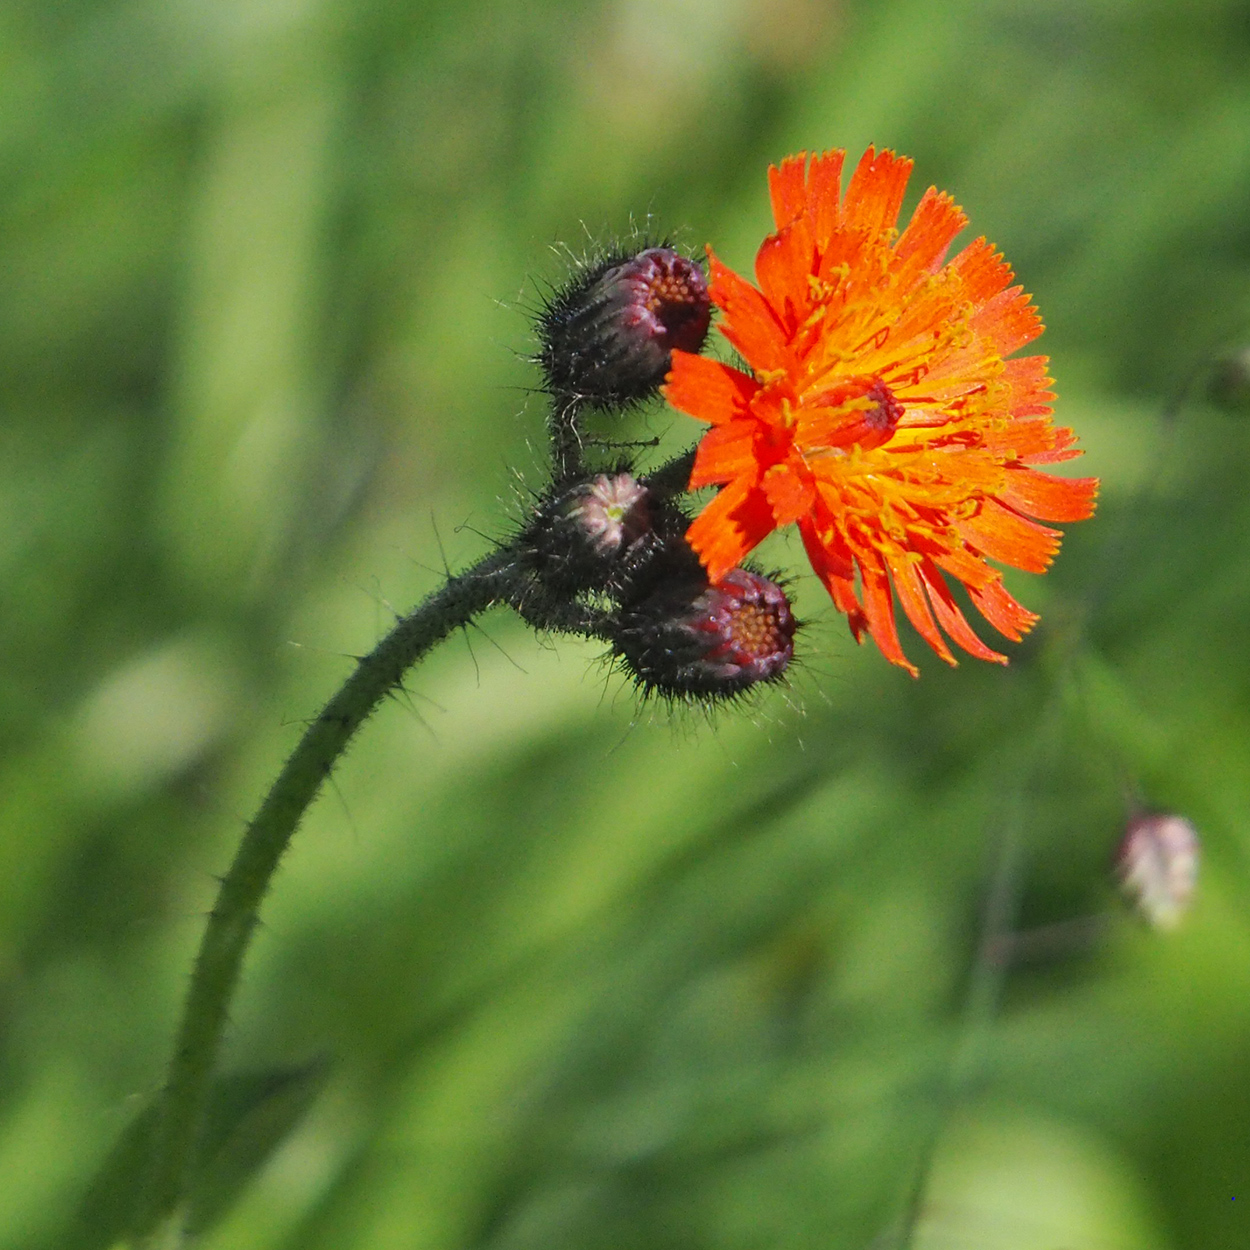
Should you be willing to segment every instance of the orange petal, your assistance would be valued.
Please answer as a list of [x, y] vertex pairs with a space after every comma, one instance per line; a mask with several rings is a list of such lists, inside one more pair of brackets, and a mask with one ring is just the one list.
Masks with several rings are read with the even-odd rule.
[[720, 330], [757, 372], [774, 370], [784, 367], [788, 358], [786, 334], [769, 304], [756, 288], [721, 263], [709, 249], [711, 276], [710, 294], [713, 301], [726, 313]]
[[798, 526], [808, 558], [817, 576], [825, 586], [837, 609], [847, 615], [849, 628], [859, 642], [867, 622], [855, 590], [854, 567], [849, 551], [840, 536], [830, 523], [822, 505], [818, 502], [811, 516], [800, 518]]
[[896, 223], [913, 163], [910, 159], [897, 157], [892, 151], [884, 150], [878, 154], [870, 145], [859, 162], [847, 190], [844, 207], [844, 221], [848, 228], [877, 232], [892, 229]]
[[1005, 357], [1039, 336], [1045, 328], [1036, 309], [1030, 302], [1031, 297], [1024, 293], [1023, 288], [1017, 286], [1005, 290], [987, 302], [969, 321], [970, 328], [990, 342], [999, 356]]
[[1012, 415], [1019, 418], [1037, 415], [1049, 415], [1051, 411], [1050, 404], [1056, 397], [1050, 387], [1053, 380], [1047, 375], [1048, 358], [1043, 356], [1018, 357], [1004, 362], [1004, 377], [1010, 386], [1012, 393], [1010, 408]]
[[1060, 478], [1021, 466], [1008, 469], [1006, 487], [999, 492], [999, 497], [1012, 508], [1029, 516], [1048, 521], [1066, 522], [1083, 520], [1092, 515], [1099, 484], [1097, 478]]
[[792, 336], [807, 317], [811, 304], [809, 279], [815, 268], [814, 249], [809, 224], [805, 218], [800, 218], [777, 234], [768, 236], [757, 253], [755, 265], [756, 278], [766, 299]]
[[845, 155], [844, 150], [834, 149], [813, 158], [808, 175], [807, 198], [808, 214], [815, 243], [818, 250], [824, 252], [834, 231], [841, 224], [843, 212], [840, 196], [840, 181]]
[[815, 498], [815, 488], [808, 473], [800, 472], [796, 466], [788, 461], [772, 465], [765, 473], [760, 483], [761, 488], [767, 496], [772, 509], [775, 523], [778, 528], [793, 523], [811, 511]]
[[1029, 572], [1045, 572], [1059, 548], [1060, 533], [1032, 522], [990, 498], [984, 500], [978, 515], [954, 522], [954, 527], [961, 536], [984, 556]]
[[1031, 416], [1012, 420], [1002, 425], [992, 425], [985, 429], [983, 434], [985, 445], [991, 452], [1008, 460], [1016, 460], [1029, 465], [1054, 463], [1074, 458], [1082, 454], [1081, 450], [1073, 447], [1074, 435], [1070, 429], [1054, 426], [1048, 417]]
[[755, 484], [762, 472], [756, 447], [760, 428], [757, 422], [743, 418], [715, 427], [707, 431], [698, 445], [689, 485], [690, 490], [716, 484], [724, 484], [740, 478]]
[[976, 636], [954, 599], [941, 573], [929, 561], [925, 561], [921, 573], [931, 603], [940, 623], [952, 640], [974, 657], [1007, 665], [1007, 657], [991, 649]]
[[917, 269], [933, 272], [939, 267], [951, 242], [967, 223], [967, 218], [949, 195], [930, 187], [925, 193], [894, 248], [896, 260], [901, 263], [911, 262]]
[[1076, 458], [1083, 454], [1082, 450], [1074, 446], [1076, 434], [1068, 427], [1052, 427], [1046, 422], [1050, 437], [1050, 449], [1045, 451], [1019, 455], [1022, 462], [1031, 465], [1052, 464]]
[[1014, 641], [1020, 641], [1023, 635], [1029, 631], [1038, 619], [1037, 615], [1024, 608], [1004, 587], [1000, 577], [979, 588], [969, 587], [969, 594], [974, 604], [989, 623], [1005, 636]]
[[777, 230], [781, 231], [805, 211], [807, 203], [805, 176], [808, 154], [801, 152], [782, 161], [779, 167], [770, 166], [768, 173], [772, 212]]
[[686, 535], [687, 541], [699, 556], [712, 583], [718, 582], [774, 529], [771, 506], [762, 492], [745, 481], [737, 481], [723, 488], [688, 529]]
[[[824, 581], [827, 575], [849, 582], [853, 582], [854, 566], [852, 554], [823, 501], [818, 497], [814, 504], [809, 517], [799, 519], [798, 526], [807, 552], [819, 577]], [[852, 595], [853, 606], [858, 607], [858, 600]], [[849, 610], [838, 604], [841, 610]]]
[[957, 547], [948, 549], [939, 553], [933, 553], [934, 562], [944, 571], [957, 579], [969, 588], [981, 586], [988, 582], [999, 578], [1000, 574], [989, 566], [984, 559], [970, 551], [962, 543]]
[[751, 399], [761, 387], [752, 377], [723, 363], [675, 349], [672, 354], [672, 365], [662, 393], [673, 407], [698, 419], [717, 425], [746, 417]]
[[863, 606], [869, 632], [884, 656], [893, 663], [904, 668], [914, 677], [919, 677], [918, 669], [906, 657], [901, 648], [894, 619], [893, 598], [882, 558], [876, 551], [870, 551], [863, 555], [857, 554], [863, 592]]
[[900, 603], [913, 626], [921, 636], [942, 659], [953, 666], [957, 663], [935, 625], [924, 594], [923, 585], [915, 562], [900, 555], [889, 560], [889, 567]]
[[1010, 267], [1003, 258], [982, 236], [968, 245], [951, 260], [950, 270], [959, 276], [964, 285], [966, 298], [978, 305], [985, 303], [1007, 287], [1014, 275]]
[[937, 480], [920, 489], [923, 498], [949, 506], [973, 498], [982, 493], [989, 495], [997, 494], [1003, 484], [1006, 470], [985, 449], [952, 441], [949, 445], [932, 445], [923, 461], [937, 476]]

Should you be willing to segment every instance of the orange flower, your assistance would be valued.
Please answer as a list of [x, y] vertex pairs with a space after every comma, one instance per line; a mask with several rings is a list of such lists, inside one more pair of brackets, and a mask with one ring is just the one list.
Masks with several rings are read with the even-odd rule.
[[928, 189], [901, 235], [895, 229], [912, 161], [869, 148], [840, 196], [843, 151], [791, 157], [769, 172], [775, 229], [755, 258], [758, 289], [720, 263], [711, 252], [711, 297], [723, 313], [719, 328], [752, 369], [751, 373], [677, 350], [664, 392], [672, 406], [712, 426], [698, 446], [690, 487], [723, 486], [686, 535], [716, 583], [774, 529], [797, 522], [809, 559], [858, 639], [868, 631], [886, 657], [917, 675], [901, 649], [894, 621], [894, 594], [917, 632], [946, 662], [956, 663], [940, 629], [974, 657], [1007, 663], [972, 632], [943, 575], [962, 581], [974, 606], [999, 632], [1016, 642], [1038, 619], [1013, 598], [988, 560], [1036, 573], [1048, 568], [1062, 535], [1036, 521], [1075, 521], [1091, 515], [1098, 480], [1055, 477], [1037, 468], [1079, 456], [1071, 430], [1052, 426], [1046, 357], [1005, 358], [1041, 333], [1041, 321], [1001, 256], [981, 237], [944, 264], [945, 253], [967, 219], [948, 194]]

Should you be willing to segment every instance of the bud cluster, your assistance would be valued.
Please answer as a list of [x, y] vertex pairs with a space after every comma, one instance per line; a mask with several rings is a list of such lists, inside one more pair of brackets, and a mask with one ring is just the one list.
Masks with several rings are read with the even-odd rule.
[[685, 536], [691, 521], [677, 499], [690, 477], [688, 456], [646, 478], [626, 461], [597, 469], [584, 463], [583, 410], [618, 411], [655, 395], [670, 369], [672, 350], [701, 351], [711, 321], [711, 305], [702, 266], [666, 245], [650, 245], [633, 252], [618, 251], [580, 267], [566, 287], [554, 293], [535, 321], [541, 347], [537, 356], [553, 406], [552, 437], [557, 479], [540, 497], [516, 546], [535, 589], [521, 607], [535, 624], [597, 636], [610, 644], [614, 657], [643, 693], [673, 700], [735, 698], [759, 683], [780, 680], [792, 656], [796, 624], [784, 589], [756, 572], [737, 567], [713, 585]]

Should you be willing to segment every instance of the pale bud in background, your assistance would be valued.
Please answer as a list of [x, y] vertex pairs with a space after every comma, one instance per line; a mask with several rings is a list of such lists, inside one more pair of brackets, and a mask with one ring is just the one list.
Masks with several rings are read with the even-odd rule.
[[1196, 884], [1200, 853], [1200, 841], [1190, 821], [1174, 814], [1148, 814], [1136, 817], [1129, 824], [1116, 854], [1116, 872], [1124, 892], [1142, 916], [1155, 928], [1168, 930], [1176, 928], [1188, 910]]

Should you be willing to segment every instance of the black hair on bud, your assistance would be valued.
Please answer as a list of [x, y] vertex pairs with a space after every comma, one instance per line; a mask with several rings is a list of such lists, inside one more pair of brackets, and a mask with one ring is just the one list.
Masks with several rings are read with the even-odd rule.
[[780, 680], [793, 656], [793, 640], [797, 627], [787, 595], [777, 583], [749, 570], [735, 568], [713, 586], [691, 551], [688, 560], [677, 550], [665, 577], [659, 577], [645, 599], [622, 610], [613, 649], [642, 692], [676, 701], [733, 699], [757, 684]]
[[541, 344], [538, 361], [544, 373], [546, 390], [558, 404], [586, 403], [603, 408], [621, 407], [646, 398], [656, 391], [669, 370], [673, 348], [697, 353], [702, 347], [710, 324], [711, 307], [705, 275], [699, 264], [665, 245], [634, 252], [616, 252], [584, 267], [561, 289], [554, 293], [535, 323]]

